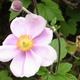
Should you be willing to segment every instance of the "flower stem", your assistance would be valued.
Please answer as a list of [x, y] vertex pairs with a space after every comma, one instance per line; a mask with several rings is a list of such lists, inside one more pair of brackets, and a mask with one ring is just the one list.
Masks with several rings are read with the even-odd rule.
[[61, 46], [60, 41], [60, 37], [57, 31], [55, 31], [55, 34], [58, 40], [58, 60], [55, 72], [55, 74], [57, 74], [59, 65], [60, 63], [60, 58]]
[[[60, 63], [60, 56], [61, 48], [60, 37], [57, 31], [54, 27], [50, 27], [49, 23], [48, 25], [47, 23], [47, 27], [51, 28], [54, 32], [58, 40], [58, 61], [56, 67], [55, 73], [53, 74], [57, 74], [59, 65]], [[53, 73], [53, 63], [50, 68], [50, 72]]]
[[76, 56], [73, 54], [71, 55], [76, 59], [80, 59], [80, 58]]
[[22, 10], [29, 14], [31, 14], [31, 12], [24, 7], [22, 7]]
[[39, 15], [38, 6], [37, 7], [37, 2], [38, 1], [34, 0], [33, 1], [36, 11], [37, 15]]

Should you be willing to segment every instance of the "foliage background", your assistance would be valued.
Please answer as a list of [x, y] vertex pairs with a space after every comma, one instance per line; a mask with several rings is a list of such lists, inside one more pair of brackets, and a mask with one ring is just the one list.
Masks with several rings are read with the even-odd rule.
[[[30, 78], [17, 78], [10, 72], [9, 67], [10, 62], [6, 63], [4, 63], [0, 62], [0, 80], [80, 80], [80, 0], [37, 0], [38, 6], [39, 14], [44, 17], [51, 26], [55, 26], [55, 27], [58, 31], [58, 32], [61, 37], [60, 41], [61, 43], [61, 48], [60, 63], [58, 71], [56, 75], [52, 74], [50, 74], [50, 67], [47, 68], [41, 67], [38, 73], [34, 76]], [[16, 13], [11, 10], [10, 7], [13, 0], [0, 0], [0, 45], [2, 45], [2, 43], [7, 36], [7, 35], [11, 33], [10, 28], [10, 24], [13, 19], [17, 16], [24, 16], [27, 14], [23, 11], [19, 13]], [[23, 4], [23, 6], [27, 8], [29, 10], [34, 13], [36, 13], [34, 5], [33, 0], [21, 0]], [[54, 33], [54, 38], [50, 45], [56, 49], [57, 52], [58, 50], [58, 43], [55, 35]], [[53, 71], [55, 71], [55, 69], [57, 61], [54, 64]]]

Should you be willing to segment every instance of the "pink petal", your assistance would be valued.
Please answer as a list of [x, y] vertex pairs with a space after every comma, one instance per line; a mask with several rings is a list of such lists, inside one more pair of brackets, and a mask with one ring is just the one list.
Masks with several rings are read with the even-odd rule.
[[17, 55], [19, 51], [18, 50], [15, 46], [0, 46], [0, 61], [5, 62], [9, 61]]
[[25, 27], [25, 18], [23, 17], [18, 17], [14, 19], [11, 24], [11, 29], [12, 33], [17, 37], [21, 37], [19, 36], [24, 35], [26, 34]]
[[18, 38], [12, 34], [11, 34], [4, 40], [3, 45], [15, 45], [16, 47], [17, 40]]
[[36, 37], [37, 36], [43, 31], [46, 26], [46, 20], [42, 17], [38, 15], [34, 14], [28, 14], [26, 17], [26, 27], [28, 34], [32, 36], [32, 38]]
[[48, 45], [35, 45], [32, 50], [35, 51], [33, 52], [42, 57], [43, 61], [42, 62], [42, 66], [50, 66], [57, 58], [57, 54], [55, 50], [53, 50], [55, 49]]
[[32, 51], [31, 52], [27, 52], [26, 55], [26, 57], [24, 67], [24, 73], [25, 77], [29, 77], [35, 75], [35, 74], [39, 69], [41, 65], [42, 59], [41, 57], [36, 54]]
[[37, 44], [49, 44], [51, 41], [53, 37], [53, 33], [51, 29], [47, 28], [44, 29], [44, 30], [39, 36], [35, 37], [34, 41], [36, 45]]
[[13, 74], [17, 77], [23, 77], [23, 70], [25, 59], [25, 53], [20, 52], [12, 61], [10, 65], [10, 68]]

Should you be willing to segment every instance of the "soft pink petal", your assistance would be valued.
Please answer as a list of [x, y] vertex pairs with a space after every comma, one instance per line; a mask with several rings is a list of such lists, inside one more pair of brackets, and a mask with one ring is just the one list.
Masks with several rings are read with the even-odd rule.
[[39, 36], [35, 37], [34, 41], [36, 45], [37, 44], [49, 44], [51, 41], [53, 37], [53, 33], [51, 29], [47, 28], [44, 29], [44, 30]]
[[19, 36], [24, 35], [26, 34], [25, 25], [25, 18], [23, 17], [19, 17], [15, 18], [11, 23], [11, 27], [10, 25], [12, 33], [17, 37], [21, 37]]
[[18, 37], [20, 37], [22, 35], [28, 35], [32, 36], [32, 38], [36, 37], [37, 36], [43, 31], [46, 26], [46, 20], [42, 17], [38, 15], [34, 14], [28, 14], [25, 18], [21, 17], [17, 18], [14, 19], [11, 24], [11, 30], [14, 35]]
[[48, 45], [35, 45], [32, 50], [35, 52], [33, 53], [35, 53], [43, 58], [42, 65], [43, 66], [48, 66], [52, 64], [57, 58], [57, 54], [55, 50], [53, 50], [55, 49]]
[[15, 45], [16, 47], [17, 40], [18, 38], [12, 34], [11, 34], [4, 40], [3, 45]]
[[23, 74], [23, 70], [25, 59], [25, 53], [20, 52], [12, 61], [10, 65], [10, 68], [13, 74], [17, 77], [23, 77], [24, 75]]
[[42, 59], [41, 57], [34, 53], [34, 52], [31, 51], [26, 53], [26, 57], [24, 67], [24, 73], [25, 77], [29, 77], [35, 75], [35, 74], [39, 69], [41, 65]]
[[38, 15], [34, 14], [28, 14], [25, 19], [26, 19], [26, 28], [29, 35], [33, 37], [32, 38], [36, 37], [37, 36], [43, 31], [46, 26], [46, 20], [42, 17]]
[[19, 51], [15, 46], [0, 46], [0, 61], [5, 62], [9, 61], [17, 55]]

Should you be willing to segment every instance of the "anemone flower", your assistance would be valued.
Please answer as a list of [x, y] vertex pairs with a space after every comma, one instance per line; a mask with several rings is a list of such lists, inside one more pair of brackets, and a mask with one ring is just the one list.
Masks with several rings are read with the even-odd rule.
[[13, 34], [8, 35], [8, 36], [4, 41], [2, 46], [0, 46], [0, 61], [5, 62], [12, 60], [10, 65], [10, 69], [14, 75], [14, 76], [19, 77], [29, 77], [35, 75], [38, 70], [39, 70], [40, 66], [45, 66], [43, 67], [47, 66], [46, 67], [51, 65], [56, 59], [57, 58], [57, 54], [55, 50], [49, 45], [53, 37], [53, 33], [51, 29], [47, 28], [46, 27], [46, 20], [42, 17], [38, 15], [34, 14], [27, 14], [25, 18], [23, 17], [18, 17], [13, 20], [10, 26], [12, 33]]

